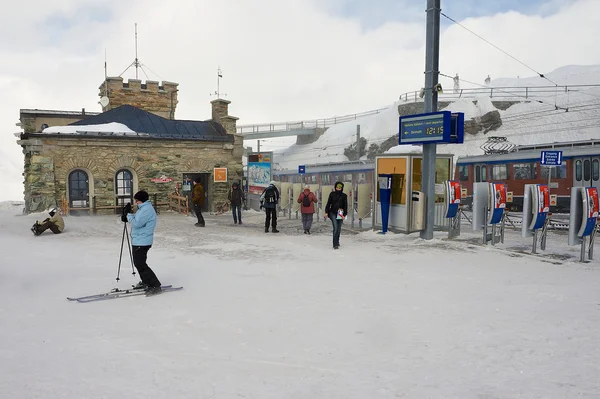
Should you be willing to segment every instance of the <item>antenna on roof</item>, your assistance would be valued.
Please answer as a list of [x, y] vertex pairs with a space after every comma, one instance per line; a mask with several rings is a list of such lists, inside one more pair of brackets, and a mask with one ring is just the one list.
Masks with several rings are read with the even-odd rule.
[[216, 95], [218, 100], [219, 99], [221, 98], [221, 95], [226, 96], [228, 95], [226, 94], [221, 94], [220, 91], [220, 80], [223, 77], [221, 69], [219, 65], [217, 72], [217, 90], [213, 93], [210, 94], [211, 96]]
[[[138, 40], [137, 27], [137, 23], [135, 23], [135, 58], [133, 62], [119, 75], [119, 77], [123, 75], [130, 67], [135, 66], [136, 73], [135, 74], [135, 78], [138, 79], [138, 68], [142, 70], [142, 71], [146, 77], [146, 79], [150, 79], [149, 78], [145, 71], [143, 67], [146, 66], [139, 61], [138, 54]], [[151, 72], [158, 76], [158, 75], [148, 68]]]
[[108, 88], [107, 77], [108, 79], [107, 70], [107, 52], [105, 47], [105, 55], [104, 70], [105, 74], [104, 87], [104, 96], [102, 96], [99, 102], [99, 103], [101, 105], [103, 112], [105, 107], [109, 104], [108, 92]]

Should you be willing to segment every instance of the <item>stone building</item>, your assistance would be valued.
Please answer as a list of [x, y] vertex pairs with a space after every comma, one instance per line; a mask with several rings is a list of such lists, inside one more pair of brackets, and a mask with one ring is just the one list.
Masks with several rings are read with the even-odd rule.
[[[24, 179], [25, 211], [29, 213], [43, 211], [54, 206], [61, 206], [71, 214], [104, 214], [117, 212], [122, 205], [132, 200], [133, 193], [142, 189], [148, 191], [153, 202], [165, 205], [168, 201], [168, 195], [178, 189], [189, 196], [190, 181], [199, 176], [206, 190], [205, 210], [214, 211], [227, 201], [227, 191], [233, 181], [242, 180], [242, 138], [235, 134], [237, 118], [228, 115], [228, 100], [217, 99], [212, 101], [212, 119], [206, 121], [174, 120], [177, 101], [177, 84], [165, 82], [159, 86], [157, 82], [132, 80], [126, 83], [120, 78], [108, 78], [100, 87], [100, 97], [108, 97], [108, 104], [102, 104], [105, 112], [99, 113], [34, 110], [21, 110], [21, 124], [24, 130], [17, 144], [22, 146], [25, 160]], [[227, 168], [227, 179], [223, 182], [215, 182], [215, 168]]]

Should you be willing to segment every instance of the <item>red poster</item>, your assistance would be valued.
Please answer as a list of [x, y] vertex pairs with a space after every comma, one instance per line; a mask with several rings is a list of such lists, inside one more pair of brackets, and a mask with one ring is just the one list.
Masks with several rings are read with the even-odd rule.
[[598, 191], [596, 187], [586, 187], [586, 192], [588, 204], [588, 218], [597, 218], [599, 212], [598, 195]]
[[494, 191], [493, 196], [494, 194], [494, 205], [495, 209], [502, 209], [506, 207], [506, 187], [504, 184], [498, 183], [494, 183], [493, 185]]
[[550, 212], [549, 211], [550, 200], [549, 195], [549, 190], [547, 185], [538, 185], [538, 213]]

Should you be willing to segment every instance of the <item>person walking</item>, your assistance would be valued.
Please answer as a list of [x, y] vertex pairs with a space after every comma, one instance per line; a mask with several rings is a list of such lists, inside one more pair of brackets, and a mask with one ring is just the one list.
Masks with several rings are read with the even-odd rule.
[[204, 188], [201, 184], [201, 178], [199, 177], [194, 180], [194, 184], [192, 194], [192, 199], [193, 209], [198, 221], [195, 225], [197, 227], [205, 227], [205, 223], [204, 219], [202, 215], [202, 207], [204, 203], [205, 199], [205, 192]]
[[269, 225], [271, 222], [272, 229], [272, 233], [279, 233], [279, 230], [277, 230], [277, 205], [280, 198], [279, 192], [276, 186], [276, 181], [271, 181], [269, 185], [263, 192], [260, 197], [260, 209], [264, 208], [266, 213], [265, 226], [265, 233], [269, 233]]
[[312, 226], [313, 218], [315, 211], [314, 205], [317, 201], [316, 195], [310, 191], [310, 186], [306, 185], [302, 193], [298, 196], [297, 202], [301, 204], [301, 209], [302, 223], [304, 231], [304, 234], [310, 234], [310, 230]]
[[153, 295], [161, 292], [161, 283], [151, 268], [147, 265], [147, 255], [153, 243], [154, 232], [157, 218], [156, 213], [149, 199], [149, 194], [143, 190], [138, 192], [134, 195], [134, 199], [137, 206], [137, 210], [135, 214], [131, 213], [131, 205], [127, 204], [123, 213], [122, 221], [130, 223], [132, 227], [131, 234], [132, 243], [133, 261], [141, 280], [134, 288], [138, 289], [142, 288], [146, 290], [146, 295]]
[[333, 249], [339, 249], [340, 245], [339, 238], [340, 240], [341, 229], [343, 221], [347, 214], [347, 195], [343, 192], [344, 184], [339, 181], [334, 184], [334, 190], [330, 194], [325, 209], [325, 220], [328, 216], [332, 222], [333, 230]]
[[245, 196], [238, 182], [234, 182], [228, 194], [228, 200], [230, 200], [234, 224], [242, 224], [242, 219], [241, 215], [242, 203], [245, 202]]

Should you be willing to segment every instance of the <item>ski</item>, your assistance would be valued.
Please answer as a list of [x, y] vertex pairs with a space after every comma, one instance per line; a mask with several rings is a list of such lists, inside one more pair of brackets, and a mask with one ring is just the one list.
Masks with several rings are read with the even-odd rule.
[[[123, 291], [115, 293], [111, 295], [80, 299], [77, 299], [76, 302], [81, 303], [87, 303], [97, 301], [111, 300], [114, 299], [130, 297], [144, 295], [147, 293], [141, 290], [137, 290], [135, 291], [131, 291], [127, 292]], [[183, 289], [183, 287], [171, 287], [173, 286], [166, 287], [162, 288], [161, 286], [161, 293], [152, 295], [153, 296], [159, 295], [166, 292], [177, 291]]]
[[[75, 301], [86, 300], [96, 298], [100, 298], [118, 294], [128, 294], [135, 293], [139, 292], [144, 293], [146, 289], [135, 289], [133, 288], [121, 290], [121, 289], [116, 288], [108, 292], [97, 294], [79, 297], [66, 297], [70, 301]], [[161, 287], [162, 289], [169, 288], [173, 285], [166, 285]]]

